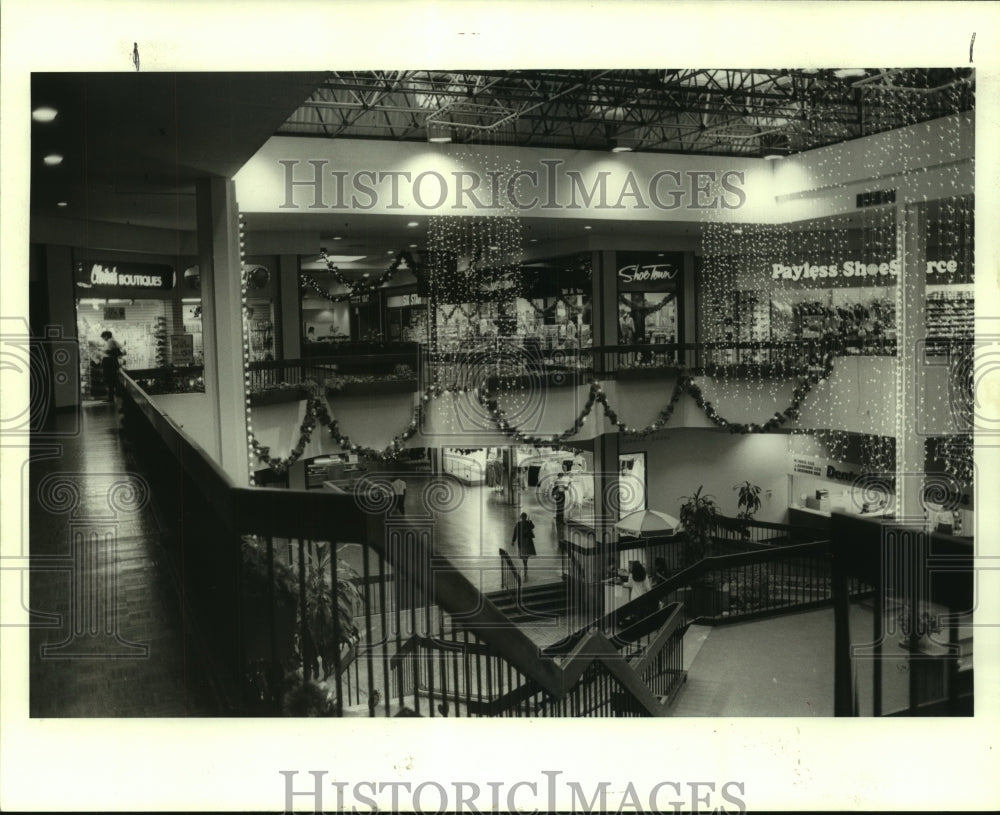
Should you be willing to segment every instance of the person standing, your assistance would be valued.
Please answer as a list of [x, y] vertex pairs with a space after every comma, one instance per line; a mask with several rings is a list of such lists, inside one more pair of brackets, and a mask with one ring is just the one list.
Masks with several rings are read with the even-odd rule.
[[117, 376], [121, 357], [124, 356], [124, 351], [119, 343], [114, 339], [111, 331], [106, 330], [101, 333], [101, 337], [104, 342], [104, 346], [102, 350], [101, 364], [104, 381], [108, 392], [108, 401], [113, 403], [119, 390]]
[[520, 520], [516, 523], [513, 533], [511, 543], [517, 547], [520, 556], [524, 564], [524, 581], [528, 582], [528, 562], [529, 558], [536, 555], [534, 543], [534, 523], [528, 518], [527, 514], [522, 512], [520, 516]]
[[561, 533], [563, 527], [567, 502], [569, 486], [568, 480], [564, 472], [560, 472], [552, 489], [552, 495], [555, 511], [555, 520], [557, 528], [557, 533]]
[[402, 478], [397, 476], [392, 482], [392, 486], [395, 498], [394, 503], [394, 511], [401, 515], [405, 515], [405, 505], [406, 483]]

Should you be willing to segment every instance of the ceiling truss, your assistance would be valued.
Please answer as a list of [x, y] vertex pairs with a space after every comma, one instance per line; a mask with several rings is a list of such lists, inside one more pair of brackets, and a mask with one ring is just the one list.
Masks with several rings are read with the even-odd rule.
[[461, 72], [399, 71], [331, 72], [300, 108], [279, 129], [277, 134], [425, 142], [428, 126], [451, 128], [453, 142], [502, 144], [573, 149], [607, 150], [612, 140], [625, 141], [632, 149], [652, 152], [758, 156], [775, 149], [789, 154], [971, 109], [974, 103], [974, 76], [971, 69], [882, 69], [847, 76], [836, 70], [691, 70], [536, 70]]

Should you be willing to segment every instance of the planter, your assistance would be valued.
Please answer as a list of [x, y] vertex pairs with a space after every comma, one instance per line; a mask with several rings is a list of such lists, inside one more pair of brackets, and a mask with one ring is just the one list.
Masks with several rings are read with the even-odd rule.
[[348, 382], [336, 389], [327, 388], [326, 392], [329, 397], [346, 396], [374, 396], [407, 393], [415, 393], [417, 389], [417, 379], [394, 379], [369, 382]]
[[711, 618], [723, 616], [729, 612], [729, 602], [730, 596], [728, 591], [719, 588], [713, 583], [695, 583], [690, 588], [685, 604], [687, 608], [688, 618], [710, 617]]
[[269, 390], [250, 394], [249, 398], [251, 407], [259, 407], [277, 404], [302, 401], [309, 398], [309, 392], [302, 388], [291, 388], [285, 389], [279, 389]]
[[666, 375], [678, 372], [679, 368], [678, 363], [666, 362], [662, 364], [657, 363], [648, 366], [619, 368], [615, 374], [616, 378], [621, 381], [634, 380], [646, 380], [661, 379]]

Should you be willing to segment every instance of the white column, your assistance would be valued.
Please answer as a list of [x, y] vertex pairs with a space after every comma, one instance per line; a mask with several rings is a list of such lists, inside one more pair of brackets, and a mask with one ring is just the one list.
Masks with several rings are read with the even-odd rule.
[[925, 458], [924, 439], [918, 432], [917, 414], [923, 408], [920, 403], [924, 393], [924, 361], [926, 330], [926, 253], [925, 214], [914, 204], [897, 206], [896, 214], [897, 257], [902, 260], [896, 300], [897, 305], [896, 492], [897, 516], [901, 521], [918, 524], [923, 521], [922, 493], [925, 474]]
[[213, 428], [213, 449], [209, 451], [238, 487], [249, 483], [244, 367], [242, 301], [242, 273], [239, 242], [238, 214], [233, 181], [222, 178], [208, 178], [197, 181], [196, 191], [199, 264], [201, 275], [206, 394]]

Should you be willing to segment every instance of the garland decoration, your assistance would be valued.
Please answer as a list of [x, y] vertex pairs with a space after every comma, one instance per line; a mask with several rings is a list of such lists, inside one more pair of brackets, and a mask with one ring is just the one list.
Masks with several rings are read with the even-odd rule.
[[343, 302], [353, 297], [371, 293], [392, 279], [393, 275], [404, 265], [412, 271], [419, 280], [420, 274], [416, 261], [408, 251], [401, 251], [379, 277], [373, 280], [352, 280], [343, 275], [335, 264], [329, 257], [324, 246], [320, 252], [328, 270], [341, 285], [348, 287], [351, 291], [338, 294], [333, 294], [321, 286], [309, 275], [305, 273], [300, 273], [300, 278], [303, 288], [307, 287], [327, 300], [337, 303]]
[[[304, 453], [306, 446], [310, 443], [314, 429], [319, 425], [327, 428], [333, 440], [339, 444], [340, 448], [370, 460], [391, 461], [398, 459], [404, 448], [406, 442], [416, 434], [421, 416], [422, 402], [415, 405], [411, 419], [406, 428], [398, 434], [381, 450], [352, 443], [349, 436], [341, 432], [337, 419], [331, 415], [329, 407], [315, 382], [308, 382], [312, 394], [306, 401], [305, 415], [299, 429], [299, 438], [287, 457], [282, 458], [270, 456], [270, 448], [260, 443], [251, 432], [249, 440], [256, 457], [278, 474], [284, 474]], [[429, 398], [425, 395], [423, 403]]]
[[668, 304], [674, 301], [675, 297], [674, 293], [668, 292], [663, 300], [656, 304], [652, 305], [644, 305], [635, 303], [629, 300], [623, 295], [619, 293], [619, 303], [633, 311], [638, 313], [644, 318], [656, 313], [661, 310]]
[[[782, 411], [776, 412], [764, 422], [741, 423], [728, 420], [720, 414], [712, 402], [705, 399], [703, 392], [690, 373], [682, 371], [675, 384], [670, 398], [653, 422], [643, 428], [634, 428], [627, 425], [609, 402], [602, 385], [597, 381], [591, 382], [587, 400], [572, 425], [560, 433], [541, 436], [529, 435], [508, 421], [496, 395], [487, 389], [473, 389], [473, 393], [499, 431], [519, 443], [529, 445], [558, 444], [576, 435], [585, 423], [595, 404], [600, 404], [608, 421], [629, 438], [642, 438], [665, 428], [672, 418], [677, 404], [683, 394], [688, 394], [711, 422], [733, 434], [768, 433], [799, 417], [802, 402], [815, 385], [827, 379], [832, 374], [834, 353], [828, 352], [822, 364], [811, 369], [794, 390], [791, 403]], [[269, 448], [260, 444], [251, 432], [250, 443], [257, 458], [279, 474], [286, 472], [303, 454], [317, 425], [325, 426], [341, 448], [368, 460], [391, 461], [398, 459], [407, 441], [416, 434], [424, 407], [430, 400], [446, 393], [455, 394], [468, 392], [468, 388], [455, 385], [445, 387], [438, 385], [429, 386], [414, 407], [411, 420], [403, 432], [399, 433], [381, 450], [355, 444], [341, 431], [338, 421], [333, 417], [317, 383], [311, 382], [304, 383], [312, 392], [306, 403], [306, 412], [299, 429], [299, 439], [286, 458], [271, 458]]]
[[600, 403], [608, 420], [620, 432], [631, 438], [644, 437], [663, 429], [671, 419], [681, 395], [687, 393], [713, 424], [735, 434], [764, 433], [773, 431], [787, 422], [799, 418], [802, 402], [814, 386], [832, 374], [834, 354], [828, 352], [822, 365], [810, 371], [794, 390], [791, 403], [782, 411], [778, 411], [762, 423], [745, 423], [730, 421], [721, 415], [711, 401], [706, 400], [700, 387], [690, 373], [682, 372], [677, 381], [670, 399], [653, 422], [643, 428], [631, 428], [623, 421], [609, 402], [601, 384], [595, 381], [591, 383], [587, 401], [572, 426], [558, 434], [546, 436], [529, 436], [509, 423], [495, 394], [488, 391], [477, 392], [480, 403], [499, 430], [517, 442], [528, 444], [546, 444], [562, 442], [577, 434], [596, 403]]

